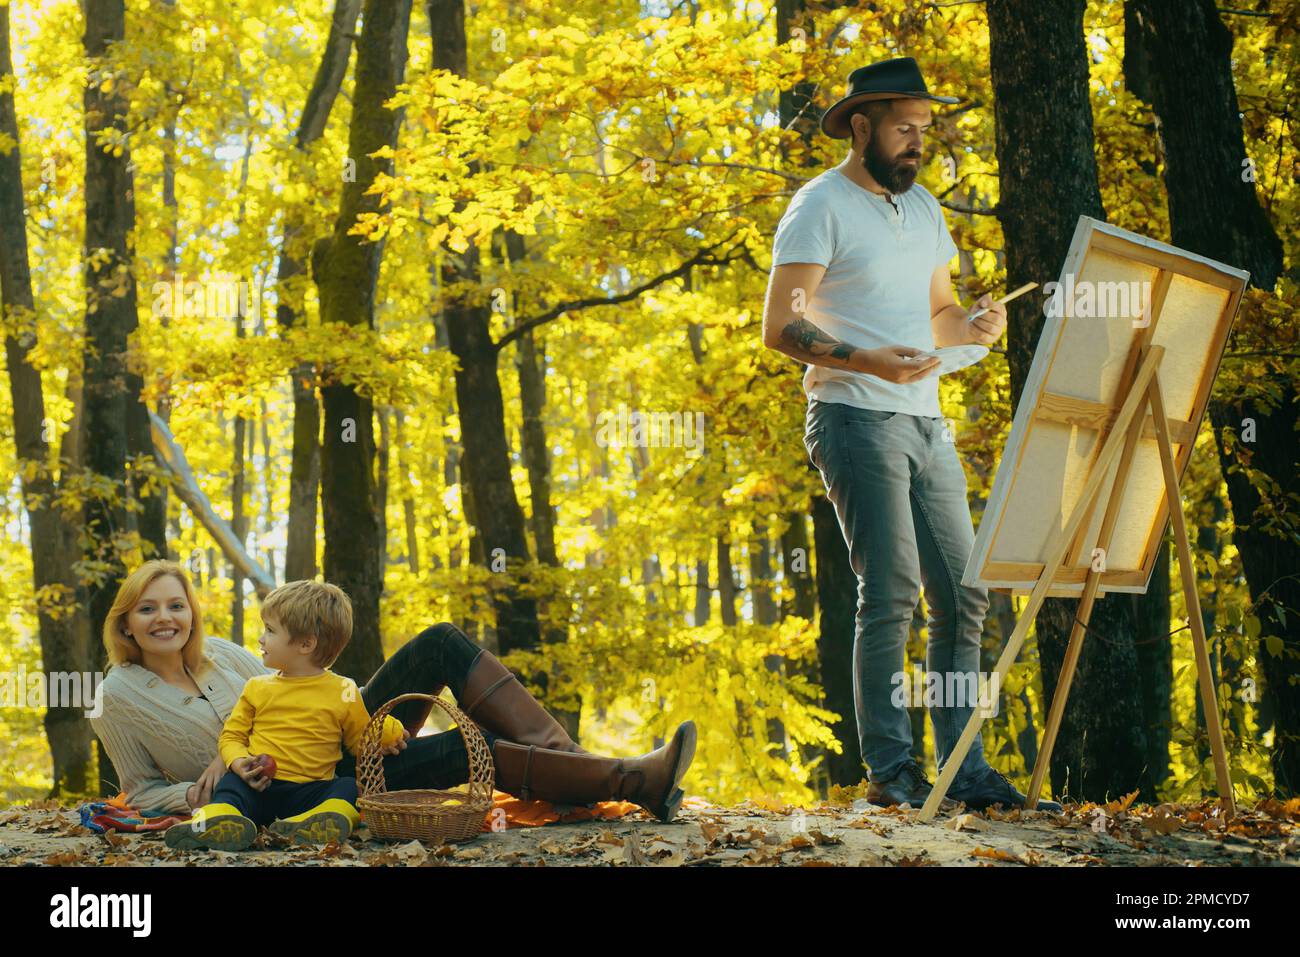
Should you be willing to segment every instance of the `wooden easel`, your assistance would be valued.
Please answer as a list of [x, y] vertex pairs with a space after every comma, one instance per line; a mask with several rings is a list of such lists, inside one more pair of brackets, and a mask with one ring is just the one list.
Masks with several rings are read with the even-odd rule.
[[[1147, 423], [1146, 410], [1148, 405], [1162, 464], [1167, 502], [1173, 527], [1183, 587], [1196, 659], [1199, 685], [1222, 807], [1229, 819], [1236, 814], [1206, 639], [1170, 437], [1170, 428], [1157, 369], [1166, 351], [1162, 345], [1144, 345], [1139, 364], [1126, 397], [1065, 526], [1053, 537], [1045, 564], [995, 668], [999, 683], [1005, 678], [1023, 646], [1029, 628], [1095, 505], [1100, 502], [1099, 490], [1116, 455], [1121, 457], [1098, 535], [1097, 548], [1108, 549], [1122, 498], [1118, 493], [1128, 474], [1134, 450]], [[1090, 563], [1027, 797], [1025, 809], [1035, 808], [1051, 756], [1102, 573]], [[921, 822], [932, 820], [984, 722], [984, 713], [976, 707], [918, 816]]]

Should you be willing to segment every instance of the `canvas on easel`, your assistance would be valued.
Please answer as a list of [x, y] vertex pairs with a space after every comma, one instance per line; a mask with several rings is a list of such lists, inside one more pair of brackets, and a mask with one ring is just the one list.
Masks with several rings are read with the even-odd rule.
[[[1005, 678], [1045, 597], [1077, 597], [1080, 601], [1026, 803], [1033, 807], [1047, 767], [1096, 596], [1108, 592], [1145, 593], [1166, 527], [1172, 520], [1220, 797], [1229, 816], [1233, 813], [1232, 796], [1178, 484], [1186, 470], [1233, 319], [1250, 275], [1245, 272], [1081, 215], [1058, 284], [1044, 289], [1053, 297], [962, 583], [1030, 595], [996, 668]], [[975, 711], [920, 814], [920, 820], [931, 820], [984, 719]]]

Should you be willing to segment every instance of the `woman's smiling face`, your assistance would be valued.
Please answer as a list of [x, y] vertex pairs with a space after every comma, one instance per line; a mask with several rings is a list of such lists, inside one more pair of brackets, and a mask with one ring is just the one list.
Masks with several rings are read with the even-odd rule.
[[166, 654], [180, 652], [189, 640], [193, 615], [182, 584], [173, 575], [167, 574], [157, 578], [143, 592], [140, 599], [127, 615], [124, 625], [145, 654]]

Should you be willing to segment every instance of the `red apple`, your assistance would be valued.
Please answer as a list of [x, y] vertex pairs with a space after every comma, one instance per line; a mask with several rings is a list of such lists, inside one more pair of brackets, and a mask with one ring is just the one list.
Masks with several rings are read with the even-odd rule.
[[263, 753], [257, 756], [253, 759], [254, 763], [254, 770], [258, 771], [269, 780], [274, 780], [278, 769], [275, 759], [268, 754]]

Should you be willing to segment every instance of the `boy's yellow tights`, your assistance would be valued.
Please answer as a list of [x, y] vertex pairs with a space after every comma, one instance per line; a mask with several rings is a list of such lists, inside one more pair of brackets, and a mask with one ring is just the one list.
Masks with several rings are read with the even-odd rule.
[[190, 850], [202, 847], [228, 851], [242, 850], [252, 844], [257, 834], [257, 826], [252, 820], [242, 815], [236, 807], [223, 803], [213, 803], [198, 808], [189, 822], [174, 825], [168, 829], [165, 835], [165, 842], [168, 847], [181, 850]]
[[298, 844], [343, 843], [360, 820], [359, 813], [351, 803], [338, 798], [331, 798], [300, 814], [275, 821], [269, 826], [269, 830]]

